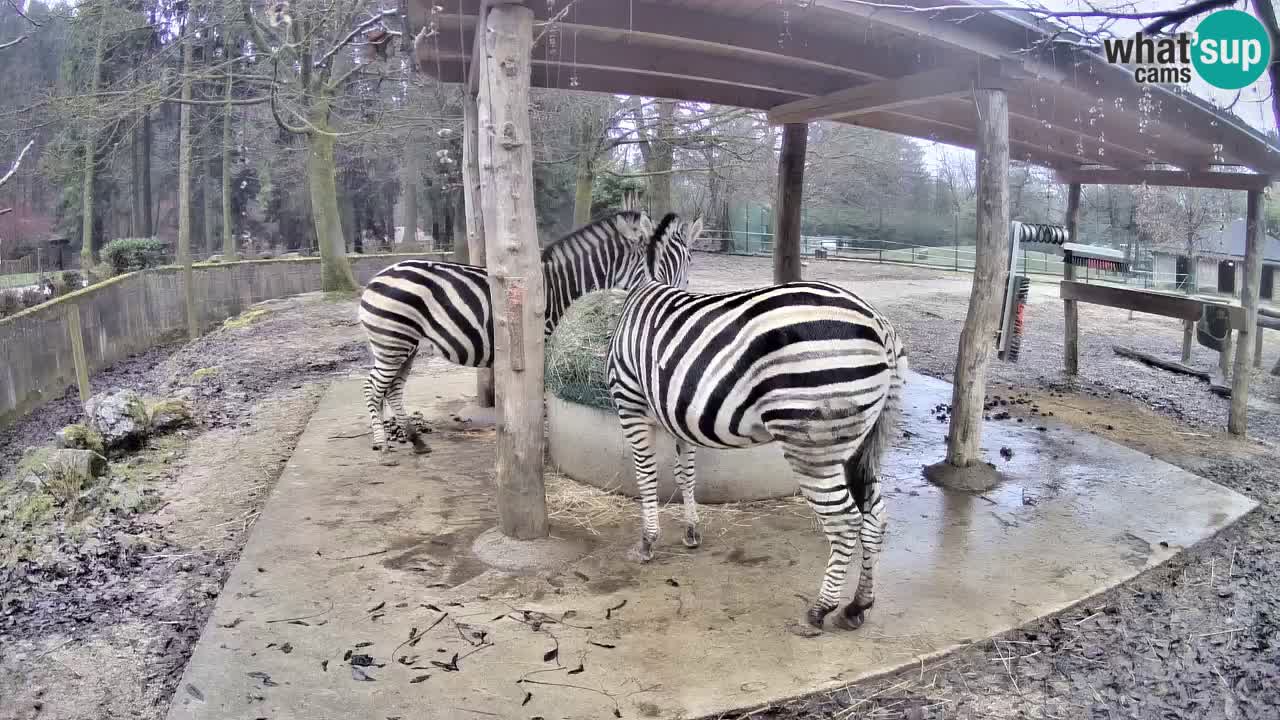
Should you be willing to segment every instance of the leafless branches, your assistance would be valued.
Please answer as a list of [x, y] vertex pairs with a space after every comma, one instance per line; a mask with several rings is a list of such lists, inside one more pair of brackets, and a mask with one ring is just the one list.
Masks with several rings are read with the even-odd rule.
[[324, 53], [313, 63], [314, 67], [319, 68], [326, 64], [333, 56], [354, 41], [360, 34], [381, 23], [386, 18], [398, 15], [398, 10], [383, 10], [356, 26], [343, 38]]
[[0, 178], [0, 187], [6, 184], [17, 172], [25, 155], [35, 142], [30, 139], [24, 147], [11, 167], [5, 175]]

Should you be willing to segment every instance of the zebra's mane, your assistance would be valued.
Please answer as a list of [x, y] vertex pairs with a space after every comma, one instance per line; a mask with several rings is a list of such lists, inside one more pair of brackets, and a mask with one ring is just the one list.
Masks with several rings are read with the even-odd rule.
[[606, 244], [616, 240], [618, 226], [620, 221], [638, 222], [641, 216], [640, 211], [628, 210], [622, 210], [605, 215], [549, 243], [542, 251], [541, 257], [544, 261], [549, 260], [557, 249], [574, 241], [582, 241], [590, 245]]
[[669, 241], [668, 232], [680, 232], [679, 214], [669, 211], [658, 224], [647, 246], [647, 258], [646, 267], [651, 271], [656, 268], [657, 256], [662, 246]]

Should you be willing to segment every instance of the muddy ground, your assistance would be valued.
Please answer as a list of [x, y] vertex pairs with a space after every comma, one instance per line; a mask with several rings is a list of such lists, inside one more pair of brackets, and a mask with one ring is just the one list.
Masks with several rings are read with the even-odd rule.
[[[1259, 500], [1263, 506], [1225, 534], [1077, 609], [902, 674], [738, 716], [757, 718], [1280, 718], [1280, 604], [1272, 585], [1280, 555], [1280, 380], [1257, 372], [1250, 418], [1251, 443], [1231, 440], [1222, 433], [1228, 405], [1197, 380], [1174, 376], [1113, 355], [1113, 343], [1176, 358], [1182, 332], [1175, 321], [1082, 305], [1080, 377], [1068, 384], [1061, 373], [1062, 310], [1051, 286], [1035, 286], [1019, 364], [993, 364], [991, 393], [1021, 398], [1005, 422], [1031, 418], [1031, 407], [1202, 475]], [[0, 718], [163, 718], [185, 660], [267, 495], [331, 375], [347, 373], [367, 361], [351, 300], [311, 295], [270, 303], [241, 327], [224, 328], [191, 345], [159, 349], [94, 376], [94, 388], [134, 387], [152, 394], [191, 397], [201, 424], [184, 435], [164, 440], [128, 462], [150, 470], [154, 511], [99, 519], [73, 537], [52, 537], [43, 559], [0, 570]], [[950, 373], [967, 302], [969, 276], [920, 268], [827, 261], [808, 264], [805, 277], [844, 282], [882, 308], [904, 333], [914, 369], [941, 377]], [[0, 476], [13, 465], [26, 445], [47, 442], [54, 430], [75, 419], [77, 403], [71, 397], [46, 406], [15, 427], [0, 431]], [[770, 260], [699, 255], [695, 257], [694, 290], [768, 284]], [[1266, 348], [1266, 368], [1280, 356], [1280, 334], [1272, 333]], [[1209, 370], [1217, 356], [1199, 347], [1192, 363]]]
[[[187, 397], [194, 405], [198, 422], [194, 429], [154, 440], [141, 452], [112, 460], [114, 465], [145, 474], [145, 513], [95, 513], [76, 522], [54, 523], [41, 538], [36, 556], [0, 568], [0, 718], [163, 718], [183, 667], [260, 508], [333, 373], [345, 372], [365, 358], [351, 298], [329, 299], [317, 294], [261, 304], [252, 312], [190, 345], [153, 350], [94, 376], [93, 391], [126, 387], [147, 395]], [[78, 398], [70, 396], [33, 412], [21, 423], [0, 432], [0, 477], [14, 466], [26, 446], [49, 443], [55, 430], [79, 418]]]

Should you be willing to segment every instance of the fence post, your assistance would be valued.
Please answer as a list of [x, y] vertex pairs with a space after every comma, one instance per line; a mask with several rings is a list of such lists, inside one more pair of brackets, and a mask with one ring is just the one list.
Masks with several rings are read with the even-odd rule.
[[74, 302], [68, 303], [66, 318], [69, 337], [72, 348], [72, 353], [80, 399], [82, 404], [88, 401], [90, 394], [90, 389], [87, 362], [84, 344], [79, 305]]

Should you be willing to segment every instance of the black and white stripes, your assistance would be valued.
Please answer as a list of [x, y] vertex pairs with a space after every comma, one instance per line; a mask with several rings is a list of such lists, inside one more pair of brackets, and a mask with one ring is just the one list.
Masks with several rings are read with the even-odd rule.
[[[493, 365], [493, 318], [488, 277], [484, 268], [444, 262], [417, 260], [401, 262], [383, 270], [368, 283], [360, 299], [359, 318], [367, 333], [375, 363], [364, 388], [372, 425], [373, 448], [385, 448], [387, 429], [401, 428], [418, 445], [414, 428], [407, 422], [403, 399], [404, 383], [418, 355], [438, 355], [456, 364], [478, 368]], [[674, 260], [655, 248], [653, 220], [641, 212], [623, 211], [586, 225], [543, 249], [542, 260], [547, 302], [545, 331], [550, 334], [572, 301], [591, 291], [612, 287], [632, 287]], [[383, 404], [390, 404], [395, 417], [383, 422]]]
[[[890, 433], [908, 362], [895, 330], [877, 310], [847, 290], [822, 282], [795, 282], [772, 287], [708, 295], [685, 292], [677, 286], [684, 282], [659, 268], [654, 279], [630, 293], [607, 357], [610, 390], [633, 453], [643, 512], [642, 539], [634, 552], [642, 561], [650, 558], [659, 533], [653, 437], [658, 428], [671, 433], [677, 441], [677, 476], [686, 507], [685, 545], [699, 544], [694, 496], [693, 447], [744, 448], [776, 441], [799, 478], [802, 493], [821, 520], [832, 549], [820, 591], [799, 629], [809, 635], [838, 604], [851, 558], [861, 544], [862, 566], [856, 594], [836, 622], [844, 628], [857, 628], [874, 600], [874, 574], [884, 526], [884, 504], [880, 494], [879, 467]], [[695, 240], [699, 226], [688, 228], [668, 216], [658, 230], [677, 246]]]

